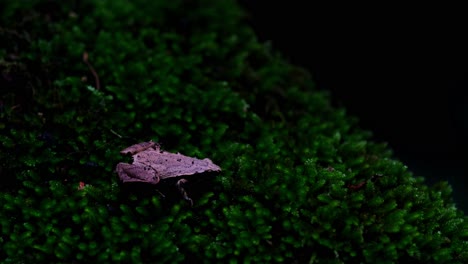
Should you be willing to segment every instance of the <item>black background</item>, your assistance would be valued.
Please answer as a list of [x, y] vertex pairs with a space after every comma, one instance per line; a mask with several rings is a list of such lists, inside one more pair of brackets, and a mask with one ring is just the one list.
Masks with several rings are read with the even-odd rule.
[[275, 2], [245, 0], [240, 2], [249, 15], [247, 19], [262, 42], [270, 41], [273, 47], [292, 63], [309, 69], [318, 87], [331, 91], [334, 106], [346, 108], [348, 113], [359, 118], [361, 128], [372, 131], [376, 142], [387, 142], [397, 158], [403, 161], [416, 176], [424, 176], [429, 185], [444, 179], [452, 185], [457, 207], [468, 213], [467, 179], [468, 175], [468, 97], [466, 91], [468, 87], [468, 40], [468, 18], [461, 7], [436, 4], [415, 6], [401, 5], [348, 5], [325, 6], [315, 2], [309, 3], [279, 1]]

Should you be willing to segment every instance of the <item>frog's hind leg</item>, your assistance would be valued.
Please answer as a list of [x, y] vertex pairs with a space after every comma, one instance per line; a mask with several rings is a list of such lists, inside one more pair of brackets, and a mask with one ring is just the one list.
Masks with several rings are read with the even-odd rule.
[[193, 205], [193, 200], [189, 197], [188, 197], [187, 193], [183, 187], [181, 186], [187, 182], [187, 180], [185, 179], [181, 179], [177, 181], [176, 185], [179, 190], [181, 193], [184, 199], [189, 202], [192, 207]]

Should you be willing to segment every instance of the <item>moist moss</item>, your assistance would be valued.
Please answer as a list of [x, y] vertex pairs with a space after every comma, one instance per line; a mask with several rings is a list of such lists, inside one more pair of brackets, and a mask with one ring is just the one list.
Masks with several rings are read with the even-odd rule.
[[[234, 1], [129, 1], [114, 0], [61, 3], [53, 1], [25, 1], [7, 3], [2, 10], [0, 33], [0, 88], [0, 172], [3, 181], [0, 188], [1, 258], [5, 263], [26, 262], [155, 262], [265, 262], [332, 263], [367, 262], [468, 263], [467, 245], [468, 227], [465, 215], [453, 205], [450, 187], [445, 181], [429, 187], [421, 177], [416, 177], [394, 156], [386, 145], [374, 142], [369, 132], [359, 129], [354, 118], [330, 105], [329, 95], [315, 87], [308, 73], [288, 63], [270, 47], [258, 41], [250, 28], [243, 22], [243, 13]], [[122, 160], [118, 151], [129, 145], [150, 139], [161, 142], [165, 149], [196, 157], [208, 157], [221, 166], [223, 173], [189, 178], [188, 191], [196, 203], [189, 209], [171, 185], [122, 185], [114, 171], [115, 165]], [[166, 195], [162, 198], [156, 188]]]

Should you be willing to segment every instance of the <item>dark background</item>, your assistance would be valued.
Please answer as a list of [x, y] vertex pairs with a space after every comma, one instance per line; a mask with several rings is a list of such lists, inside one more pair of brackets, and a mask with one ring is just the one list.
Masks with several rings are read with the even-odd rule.
[[291, 63], [302, 66], [310, 71], [318, 87], [331, 91], [334, 106], [346, 108], [349, 114], [358, 117], [362, 128], [372, 131], [376, 141], [389, 143], [397, 158], [403, 161], [416, 176], [424, 176], [429, 185], [444, 179], [452, 185], [457, 207], [468, 213], [467, 179], [468, 175], [468, 97], [466, 91], [468, 87], [468, 41], [464, 40], [468, 32], [468, 16], [464, 15], [461, 6], [436, 5], [404, 6], [375, 6], [337, 5], [332, 7], [309, 3], [278, 1], [274, 3], [268, 1], [242, 0], [241, 3], [249, 15], [248, 20], [262, 42], [270, 41], [274, 49], [278, 50]]

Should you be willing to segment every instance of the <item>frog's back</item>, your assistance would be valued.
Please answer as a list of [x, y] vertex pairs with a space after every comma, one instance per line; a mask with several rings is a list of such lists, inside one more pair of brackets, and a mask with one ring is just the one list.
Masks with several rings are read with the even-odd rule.
[[130, 154], [133, 155], [137, 153], [142, 152], [146, 150], [151, 148], [155, 148], [159, 149], [159, 147], [157, 143], [152, 141], [147, 141], [149, 142], [143, 142], [135, 144], [126, 148], [119, 152], [124, 155]]

